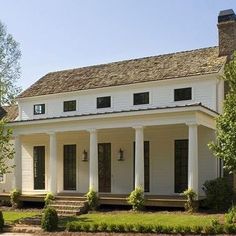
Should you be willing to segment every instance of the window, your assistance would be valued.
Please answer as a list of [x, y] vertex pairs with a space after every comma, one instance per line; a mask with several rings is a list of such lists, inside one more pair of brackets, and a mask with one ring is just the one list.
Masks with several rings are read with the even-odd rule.
[[145, 92], [143, 93], [135, 93], [133, 96], [133, 103], [134, 105], [149, 104], [149, 92]]
[[109, 96], [105, 96], [107, 97], [98, 97], [97, 100], [97, 108], [106, 108], [111, 107], [111, 97]]
[[0, 173], [0, 183], [4, 183], [5, 181], [5, 175], [2, 173]]
[[64, 101], [64, 112], [75, 111], [76, 111], [76, 100], [73, 100], [69, 101]]
[[174, 92], [174, 101], [175, 101], [191, 100], [192, 98], [192, 89], [190, 86], [189, 88], [185, 88], [175, 89]]
[[38, 104], [34, 105], [34, 115], [46, 114], [45, 113], [45, 104]]

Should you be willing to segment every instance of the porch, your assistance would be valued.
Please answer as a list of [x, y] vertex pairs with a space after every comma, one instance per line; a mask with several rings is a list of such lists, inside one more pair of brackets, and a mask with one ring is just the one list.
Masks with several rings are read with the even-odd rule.
[[211, 116], [202, 112], [175, 112], [166, 114], [142, 114], [138, 116], [121, 117], [117, 118], [112, 117], [108, 118], [77, 121], [37, 125], [32, 123], [32, 128], [24, 124], [19, 130], [19, 135], [15, 135], [16, 149], [15, 187], [21, 190], [24, 196], [42, 196], [50, 191], [58, 197], [62, 196], [80, 198], [91, 188], [99, 193], [101, 204], [126, 204], [126, 197], [135, 187], [141, 187], [145, 190], [146, 204], [158, 206], [183, 206], [185, 201], [180, 194], [184, 189], [191, 188], [198, 194], [198, 200], [203, 196], [202, 185], [207, 180], [216, 178], [219, 174], [218, 162], [212, 155], [208, 149], [207, 144], [214, 139], [214, 122]]

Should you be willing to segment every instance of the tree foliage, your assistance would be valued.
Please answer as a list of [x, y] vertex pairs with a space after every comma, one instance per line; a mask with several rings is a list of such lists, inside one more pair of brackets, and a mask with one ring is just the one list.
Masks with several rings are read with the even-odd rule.
[[231, 173], [236, 170], [236, 53], [234, 53], [233, 59], [225, 65], [224, 74], [223, 78], [229, 86], [229, 90], [224, 101], [223, 112], [222, 114], [218, 116], [217, 120], [216, 141], [209, 144], [210, 149], [211, 149], [216, 157], [222, 159], [224, 163], [224, 168]]
[[11, 160], [14, 158], [14, 154], [15, 152], [13, 143], [10, 142], [12, 134], [12, 130], [6, 126], [4, 119], [0, 120], [0, 173], [4, 174], [7, 173], [11, 172], [11, 169], [15, 166], [9, 165], [9, 160]]
[[19, 62], [21, 55], [20, 48], [19, 50], [19, 45], [14, 39], [12, 35], [7, 33], [6, 28], [0, 21], [0, 106], [13, 103], [14, 101], [15, 96], [20, 92], [20, 88], [16, 85], [16, 83], [20, 76], [20, 67]]

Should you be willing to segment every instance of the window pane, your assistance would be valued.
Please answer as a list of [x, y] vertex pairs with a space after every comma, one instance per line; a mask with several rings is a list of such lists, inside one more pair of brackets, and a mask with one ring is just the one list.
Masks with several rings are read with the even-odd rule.
[[133, 103], [134, 105], [149, 104], [149, 92], [146, 92], [142, 93], [135, 93], [134, 95], [134, 99]]
[[64, 101], [64, 112], [71, 111], [76, 111], [76, 100], [71, 100], [73, 101]]
[[111, 97], [109, 96], [105, 96], [107, 97], [98, 97], [97, 100], [97, 108], [104, 108], [111, 107]]
[[174, 101], [190, 100], [192, 99], [192, 89], [190, 86], [189, 88], [185, 88], [177, 89], [174, 90]]
[[45, 104], [37, 104], [35, 105], [34, 106], [34, 114], [36, 115], [41, 114], [45, 114]]

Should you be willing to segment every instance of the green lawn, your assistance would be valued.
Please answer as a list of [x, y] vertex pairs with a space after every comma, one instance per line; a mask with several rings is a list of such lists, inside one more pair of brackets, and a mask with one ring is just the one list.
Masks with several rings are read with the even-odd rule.
[[108, 213], [91, 213], [71, 218], [65, 219], [60, 223], [64, 224], [69, 221], [77, 222], [77, 223], [81, 222], [81, 224], [86, 223], [97, 224], [101, 223], [112, 224], [120, 224], [124, 223], [129, 224], [144, 224], [176, 226], [176, 225], [187, 226], [205, 226], [211, 224], [212, 219], [220, 219], [220, 215], [208, 215], [198, 214], [192, 215], [184, 213], [164, 213], [166, 212], [158, 213], [145, 213], [123, 212], [112, 212]]
[[40, 212], [36, 212], [35, 210], [34, 212], [28, 211], [3, 211], [3, 216], [5, 221], [11, 223], [15, 221], [20, 219], [34, 216], [42, 214]]

